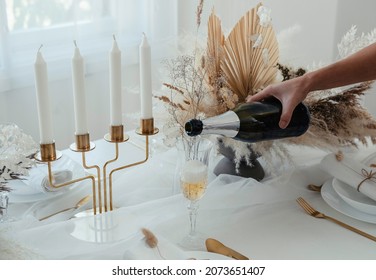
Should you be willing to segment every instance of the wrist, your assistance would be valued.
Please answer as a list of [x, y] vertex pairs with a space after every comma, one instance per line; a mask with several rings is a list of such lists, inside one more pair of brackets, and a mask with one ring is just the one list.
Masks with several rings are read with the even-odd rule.
[[301, 77], [302, 79], [302, 86], [304, 90], [307, 94], [312, 91], [316, 90], [315, 85], [315, 72], [310, 72], [308, 73], [307, 73]]

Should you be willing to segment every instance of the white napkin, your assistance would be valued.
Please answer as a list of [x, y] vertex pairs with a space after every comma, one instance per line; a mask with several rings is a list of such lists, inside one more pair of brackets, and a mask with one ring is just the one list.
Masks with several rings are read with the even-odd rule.
[[132, 248], [127, 249], [124, 253], [123, 257], [124, 259], [143, 260], [178, 260], [187, 259], [186, 254], [183, 250], [174, 244], [170, 242], [161, 236], [157, 235], [158, 243], [157, 247], [151, 248], [147, 245], [144, 238], [139, 239]]
[[[60, 159], [52, 163], [52, 169], [54, 184], [56, 185], [64, 183], [76, 178], [80, 177], [84, 175], [84, 169], [77, 163], [64, 154]], [[39, 164], [30, 170], [28, 176], [24, 178], [23, 182], [29, 186], [37, 192], [48, 192], [61, 191], [65, 187], [59, 188], [55, 188], [51, 186], [49, 182], [48, 169], [47, 164]]]
[[39, 219], [67, 208], [74, 207], [76, 203], [86, 196], [91, 194], [91, 188], [85, 187], [79, 187], [71, 190], [64, 195], [60, 196], [47, 200], [42, 200], [32, 204], [33, 205], [24, 212], [23, 217], [31, 217], [39, 223], [35, 223], [39, 227], [41, 222], [45, 224], [67, 220], [71, 218], [76, 214], [92, 207], [92, 201], [91, 199], [85, 204], [75, 209], [71, 209], [55, 215], [41, 221]]
[[376, 200], [376, 172], [374, 178], [372, 178], [365, 180], [367, 176], [364, 172], [365, 171], [368, 175], [371, 171], [375, 172], [376, 170], [357, 161], [344, 154], [343, 159], [339, 161], [336, 159], [336, 155], [334, 153], [326, 155], [321, 162], [321, 168], [336, 178], [346, 183], [356, 189], [357, 189], [360, 183], [359, 191], [374, 200]]
[[[52, 187], [49, 181], [49, 176], [42, 171], [45, 171], [38, 168], [35, 168], [35, 173], [30, 176], [29, 183], [30, 186], [36, 187], [43, 192], [52, 192], [57, 191], [60, 189]], [[57, 170], [59, 171], [54, 171], [52, 172], [53, 176], [53, 183], [54, 185], [58, 185], [71, 180], [73, 175], [73, 172], [69, 170]]]

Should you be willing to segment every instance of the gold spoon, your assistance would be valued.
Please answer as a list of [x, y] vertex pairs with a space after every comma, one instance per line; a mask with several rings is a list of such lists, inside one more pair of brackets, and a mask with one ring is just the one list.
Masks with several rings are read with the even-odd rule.
[[238, 260], [249, 260], [249, 258], [230, 248], [226, 246], [219, 241], [215, 239], [210, 238], [206, 240], [205, 244], [208, 252], [216, 253], [224, 255]]
[[42, 221], [53, 216], [66, 211], [74, 209], [77, 209], [89, 202], [90, 198], [91, 200], [91, 195], [87, 195], [78, 201], [75, 206], [64, 209], [39, 219], [39, 221]]

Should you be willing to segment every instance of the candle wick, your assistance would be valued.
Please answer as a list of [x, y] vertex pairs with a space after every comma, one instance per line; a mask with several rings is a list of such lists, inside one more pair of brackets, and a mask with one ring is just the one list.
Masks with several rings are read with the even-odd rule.
[[74, 42], [75, 47], [77, 47], [77, 43], [75, 39], [73, 42]]
[[144, 38], [145, 36], [146, 38], [146, 36], [145, 32], [142, 32]]
[[116, 43], [116, 38], [114, 34], [113, 35], [113, 39]]
[[39, 53], [40, 51], [43, 46], [43, 45], [42, 43], [38, 50]]

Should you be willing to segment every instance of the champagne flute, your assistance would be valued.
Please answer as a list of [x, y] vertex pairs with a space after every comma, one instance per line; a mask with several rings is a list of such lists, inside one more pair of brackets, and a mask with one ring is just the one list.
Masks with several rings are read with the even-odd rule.
[[194, 138], [188, 147], [190, 147], [186, 152], [185, 160], [180, 173], [180, 185], [183, 196], [189, 201], [188, 206], [190, 225], [190, 230], [187, 236], [186, 235], [179, 245], [188, 249], [195, 250], [204, 248], [204, 238], [196, 230], [196, 221], [200, 200], [205, 194], [208, 182], [208, 175], [209, 157], [212, 146], [212, 144], [208, 139]]

